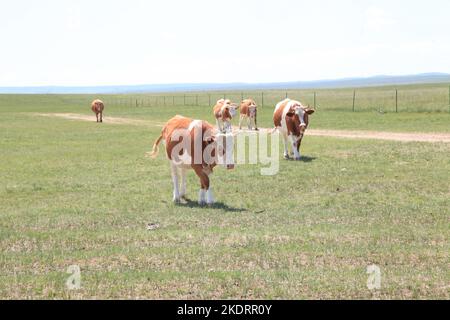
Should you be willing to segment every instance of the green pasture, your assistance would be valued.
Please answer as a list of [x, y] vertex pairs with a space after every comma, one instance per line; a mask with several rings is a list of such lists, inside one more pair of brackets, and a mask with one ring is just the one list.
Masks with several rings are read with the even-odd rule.
[[[159, 127], [108, 123], [108, 116], [164, 122], [175, 114], [212, 121], [211, 108], [206, 105], [173, 105], [168, 103], [129, 105], [116, 101], [140, 99], [135, 96], [101, 96], [107, 103], [105, 123], [97, 124], [88, 106], [93, 96], [76, 95], [0, 96], [0, 298], [55, 299], [105, 298], [270, 299], [407, 299], [450, 299], [450, 144], [359, 140], [306, 136], [302, 146], [304, 159], [299, 162], [280, 160], [280, 173], [274, 176], [260, 176], [261, 165], [243, 165], [230, 172], [218, 167], [212, 177], [212, 186], [218, 203], [212, 207], [201, 207], [196, 204], [199, 182], [192, 172], [188, 174], [188, 204], [175, 206], [172, 202], [172, 183], [167, 161], [162, 154], [154, 161], [143, 157], [161, 131]], [[416, 132], [450, 132], [450, 115], [446, 106], [448, 86], [424, 86], [424, 97], [397, 114], [387, 104], [382, 110], [369, 103], [364, 111], [352, 112], [347, 100], [325, 103], [325, 94], [317, 93], [317, 112], [311, 119], [311, 128], [320, 129], [374, 130]], [[380, 267], [382, 280], [380, 290], [367, 289], [367, 267], [373, 264]], [[81, 267], [81, 290], [68, 290], [65, 283], [70, 274], [66, 272], [71, 264]], [[78, 113], [92, 115], [92, 122], [40, 116], [39, 113]], [[271, 127], [272, 106], [268, 103], [259, 112], [260, 127]], [[159, 224], [159, 229], [147, 231], [148, 223]], [[436, 101], [428, 98], [428, 90], [435, 92]], [[345, 90], [328, 90], [337, 94], [348, 95]], [[141, 99], [153, 99], [157, 95], [141, 95]]]

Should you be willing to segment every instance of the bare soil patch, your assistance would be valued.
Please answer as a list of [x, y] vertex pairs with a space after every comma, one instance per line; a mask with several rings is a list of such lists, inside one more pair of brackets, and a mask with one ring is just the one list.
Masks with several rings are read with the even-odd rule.
[[[450, 133], [422, 133], [400, 132], [369, 131], [355, 130], [336, 130], [314, 129], [307, 129], [307, 135], [314, 136], [332, 137], [354, 139], [369, 139], [395, 141], [406, 142], [439, 142], [450, 143]], [[163, 127], [164, 123], [145, 120], [105, 116], [103, 118], [105, 123], [124, 125], [150, 126]], [[49, 117], [56, 117], [73, 120], [77, 120], [95, 122], [95, 117], [87, 115], [71, 113], [36, 113], [33, 115]], [[260, 130], [273, 130], [263, 128]]]
[[[162, 123], [143, 120], [126, 118], [116, 117], [103, 116], [103, 123], [126, 125], [149, 126], [163, 127], [165, 125]], [[96, 122], [95, 114], [91, 116], [89, 115], [70, 113], [35, 113], [36, 116], [53, 117], [64, 118], [64, 119], [85, 121], [92, 122]]]
[[341, 138], [360, 139], [368, 139], [387, 140], [391, 141], [414, 142], [443, 142], [450, 143], [450, 133], [409, 133], [399, 132], [367, 131], [329, 130], [311, 129], [307, 131], [307, 135], [318, 136], [337, 137]]

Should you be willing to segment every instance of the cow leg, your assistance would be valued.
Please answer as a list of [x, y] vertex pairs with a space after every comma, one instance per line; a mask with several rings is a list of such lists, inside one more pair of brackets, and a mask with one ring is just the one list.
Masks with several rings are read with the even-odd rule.
[[297, 151], [299, 155], [299, 159], [301, 158], [301, 154], [300, 149], [302, 141], [302, 139], [299, 139], [297, 142]]
[[242, 130], [242, 123], [244, 119], [244, 117], [242, 114], [240, 117], [239, 126], [239, 130]]
[[174, 188], [173, 193], [173, 201], [174, 203], [178, 203], [180, 202], [179, 183], [178, 173], [178, 169], [174, 163], [171, 163], [171, 171], [173, 184]]
[[179, 194], [181, 199], [185, 199], [186, 191], [186, 169], [182, 168], [181, 171], [181, 187], [180, 194]]
[[200, 178], [201, 188], [199, 192], [199, 198], [198, 203], [201, 205], [214, 203], [214, 198], [213, 200], [212, 192], [210, 189], [210, 182], [209, 177], [203, 170], [202, 166], [195, 166], [194, 170], [198, 177]]
[[292, 135], [290, 137], [292, 145], [292, 149], [294, 154], [294, 159], [296, 160], [300, 160], [301, 157], [299, 151], [299, 144], [300, 142], [298, 138]]
[[257, 124], [257, 114], [255, 114], [254, 120], [255, 130], [258, 131], [259, 130]]
[[211, 205], [215, 203], [215, 202], [212, 190], [213, 189], [209, 188], [208, 189], [206, 193], [206, 203], [209, 205]]
[[206, 189], [205, 191], [202, 187], [199, 192], [199, 197], [198, 204], [201, 205], [205, 205], [206, 201]]
[[96, 113], [96, 121], [98, 124], [99, 120], [98, 113]]
[[102, 117], [102, 112], [100, 112], [100, 122], [102, 123], [103, 122]]
[[222, 133], [224, 131], [221, 124], [221, 120], [217, 119], [216, 120], [217, 127], [219, 131], [220, 132]]
[[250, 130], [252, 130], [253, 129], [254, 119], [255, 118], [249, 117], [248, 125], [249, 129]]
[[225, 121], [224, 124], [224, 133], [232, 132], [232, 128], [231, 123], [230, 121]]
[[288, 138], [286, 134], [283, 134], [284, 151], [284, 159], [288, 160], [290, 159], [288, 147]]

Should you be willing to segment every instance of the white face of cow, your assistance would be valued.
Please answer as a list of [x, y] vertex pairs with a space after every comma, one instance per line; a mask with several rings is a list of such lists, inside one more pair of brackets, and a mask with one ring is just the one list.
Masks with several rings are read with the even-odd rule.
[[251, 118], [255, 118], [256, 114], [256, 107], [257, 109], [256, 105], [254, 105], [252, 104], [249, 108], [249, 115]]
[[231, 117], [235, 118], [234, 117], [236, 116], [237, 112], [237, 108], [235, 106], [231, 106], [230, 105], [229, 110]]
[[306, 112], [304, 108], [302, 107], [296, 107], [295, 113], [297, 114], [300, 120], [300, 125], [301, 127], [305, 127], [307, 126], [305, 120], [305, 114]]
[[221, 111], [222, 113], [226, 111], [227, 109], [230, 115], [232, 119], [233, 118], [236, 116], [237, 112], [237, 106], [231, 103], [231, 102], [229, 99], [223, 100], [219, 100], [218, 103], [222, 103]]
[[217, 147], [216, 152], [217, 150], [217, 156], [218, 164], [225, 166], [228, 169], [234, 169], [234, 136], [231, 132], [226, 134], [217, 134], [216, 139]]

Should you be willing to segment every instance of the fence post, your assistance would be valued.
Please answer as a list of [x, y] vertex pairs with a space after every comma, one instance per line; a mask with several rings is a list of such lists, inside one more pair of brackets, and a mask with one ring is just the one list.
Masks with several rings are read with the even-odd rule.
[[263, 109], [264, 105], [264, 92], [262, 92], [262, 104], [261, 106]]
[[353, 93], [353, 98], [352, 111], [355, 112], [355, 102], [356, 94], [356, 90], [354, 90]]
[[396, 88], [396, 113], [398, 113], [398, 91]]
[[316, 92], [314, 92], [314, 110], [316, 107]]
[[286, 92], [285, 95], [285, 99], [288, 99], [288, 92]]

